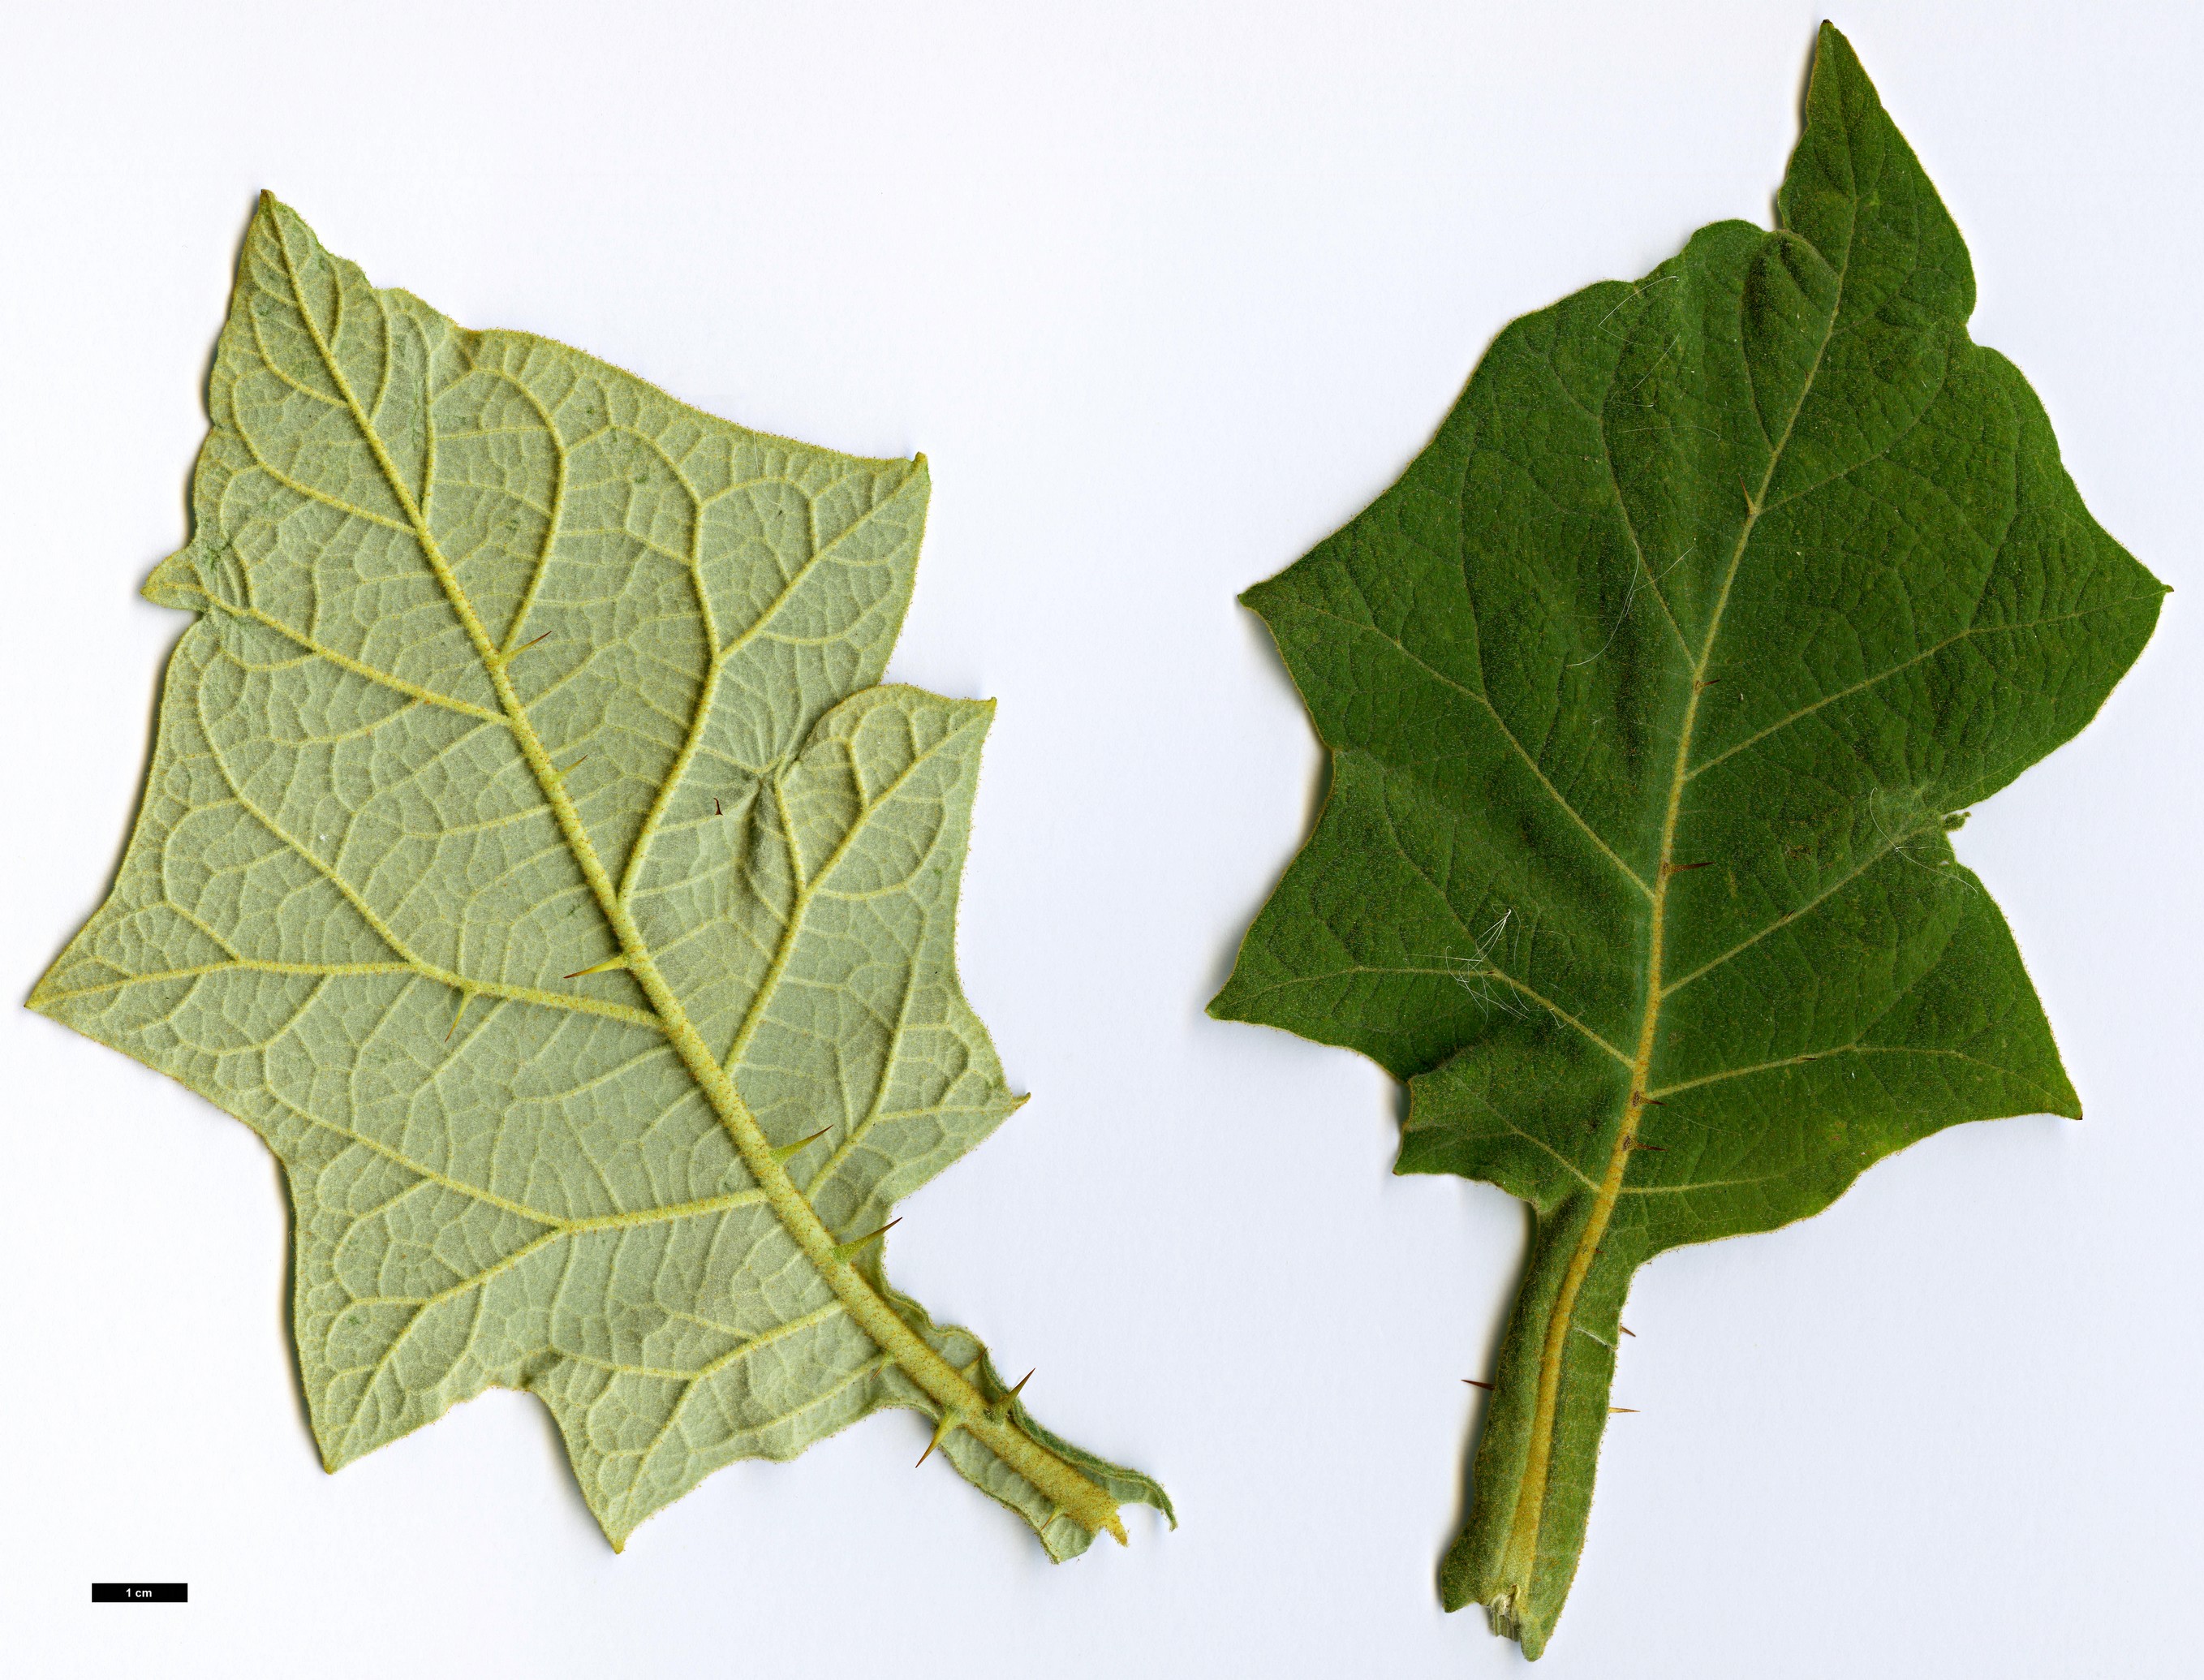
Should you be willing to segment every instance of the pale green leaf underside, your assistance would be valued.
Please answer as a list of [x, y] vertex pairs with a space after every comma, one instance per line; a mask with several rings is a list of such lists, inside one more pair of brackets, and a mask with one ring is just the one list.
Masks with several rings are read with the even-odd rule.
[[838, 1256], [1018, 1106], [954, 975], [954, 911], [988, 705], [877, 686], [909, 597], [927, 498], [924, 462], [851, 459], [732, 426], [566, 347], [520, 334], [472, 333], [325, 252], [295, 214], [268, 199], [252, 224], [209, 388], [212, 429], [193, 482], [193, 540], [148, 582], [151, 598], [198, 611], [169, 665], [145, 802], [111, 895], [39, 984], [33, 1006], [177, 1077], [257, 1129], [284, 1163], [295, 1211], [295, 1333], [315, 1433], [334, 1469], [495, 1385], [532, 1391], [552, 1409], [588, 1502], [612, 1540], [732, 1460], [787, 1457], [883, 1405], [954, 1419], [940, 1456], [1029, 1522], [1057, 1558], [1081, 1552], [1119, 1500], [1169, 1506], [1154, 1483], [1068, 1447], [1033, 1424], [967, 1332], [935, 1325], [880, 1277], [880, 1242]]
[[1640, 282], [1595, 286], [1504, 329], [1428, 448], [1376, 504], [1289, 570], [1252, 591], [1334, 759], [1318, 826], [1254, 924], [1213, 1012], [1363, 1049], [1412, 1086], [1400, 1168], [1485, 1178], [1533, 1203], [1538, 1228], [1478, 1457], [1472, 1521], [1443, 1577], [1449, 1606], [1483, 1600], [1535, 1656], [1561, 1610], [1583, 1535], [1625, 1291], [1637, 1265], [1672, 1246], [1773, 1227], [1820, 1210], [1875, 1159], [1958, 1121], [2079, 1107], [2004, 919], [1946, 840], [1947, 827], [2088, 722], [2151, 632], [2163, 588], [2090, 519], [2062, 466], [2045, 413], [2017, 369], [1967, 337], [1973, 273], [1958, 230], [1840, 35], [1825, 27], [1776, 230], [1717, 223]]

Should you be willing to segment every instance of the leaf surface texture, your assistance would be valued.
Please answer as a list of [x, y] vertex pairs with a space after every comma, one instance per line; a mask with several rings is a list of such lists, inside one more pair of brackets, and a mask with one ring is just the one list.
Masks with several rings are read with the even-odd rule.
[[1974, 278], [1958, 231], [1840, 33], [1824, 27], [1774, 231], [1721, 222], [1639, 282], [1595, 285], [1503, 329], [1431, 442], [1396, 484], [1336, 536], [1243, 598], [1267, 621], [1331, 757], [1331, 787], [1313, 833], [1254, 923], [1212, 1012], [1362, 1050], [1410, 1085], [1399, 1169], [1487, 1179], [1532, 1204], [1535, 1236], [1476, 1461], [1471, 1515], [1442, 1576], [1449, 1608], [1478, 1601], [1535, 1656], [1561, 1611], [1581, 1546], [1629, 1278], [1664, 1249], [1774, 1227], [1819, 1211], [1880, 1157], [1959, 1121], [2081, 1109], [2003, 917], [1946, 838], [1965, 812], [2083, 727], [2146, 643], [2164, 591], [2083, 509], [2036, 397], [2011, 364], [1968, 338]]
[[643, 1519], [736, 1458], [784, 1458], [884, 1405], [915, 1409], [936, 1422], [939, 1457], [1025, 1519], [1059, 1559], [1122, 1528], [1119, 1503], [1170, 1506], [1154, 1482], [1069, 1446], [1037, 1425], [969, 1332], [936, 1324], [880, 1272], [892, 1205], [986, 1137], [1019, 1103], [954, 973], [954, 917], [981, 751], [992, 706], [878, 684], [910, 595], [928, 495], [924, 460], [862, 460], [749, 431], [688, 408], [632, 376], [541, 337], [463, 329], [403, 291], [376, 289], [271, 198], [252, 221], [209, 386], [212, 427], [193, 483], [193, 540], [156, 570], [145, 593], [197, 614], [169, 664], [144, 804], [111, 895], [40, 982], [32, 1005], [186, 1083], [256, 1129], [281, 1160], [294, 1207], [295, 1338], [315, 1434], [334, 1469], [495, 1385], [531, 1391], [551, 1409], [590, 1505], [616, 1547]]

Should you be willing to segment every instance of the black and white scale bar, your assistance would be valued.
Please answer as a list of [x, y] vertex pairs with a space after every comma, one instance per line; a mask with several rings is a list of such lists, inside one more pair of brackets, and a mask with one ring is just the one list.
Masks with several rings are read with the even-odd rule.
[[91, 1588], [92, 1601], [95, 1603], [152, 1602], [183, 1603], [188, 1601], [188, 1584], [184, 1582], [93, 1582]]

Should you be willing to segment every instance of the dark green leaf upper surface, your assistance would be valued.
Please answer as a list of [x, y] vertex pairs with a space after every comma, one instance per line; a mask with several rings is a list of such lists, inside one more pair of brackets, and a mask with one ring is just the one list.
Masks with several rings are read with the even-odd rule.
[[[2001, 787], [2086, 723], [2150, 634], [2163, 588], [2091, 519], [2063, 468], [2042, 407], [2013, 365], [1967, 338], [1973, 275], [1957, 229], [1840, 38], [1829, 35], [1773, 232], [1719, 223], [1638, 282], [1597, 284], [1504, 329], [1427, 449], [1363, 515], [1246, 599], [1269, 623], [1335, 763], [1319, 825], [1253, 927], [1214, 1012], [1360, 1049], [1415, 1086], [1401, 1167], [1484, 1176], [1543, 1206], [1573, 1182], [1598, 1182], [1614, 1140], [1597, 1117], [1624, 1099], [1653, 1002], [1643, 1143], [1624, 1185], [1652, 1248], [1771, 1226], [1815, 1210], [1879, 1155], [1957, 1120], [2079, 1107], [2001, 917], [1950, 849], [1946, 819]], [[1649, 941], [1665, 867], [1667, 901], [1657, 982]]]
[[1639, 282], [1596, 285], [1502, 330], [1429, 447], [1360, 517], [1244, 599], [1266, 620], [1333, 760], [1317, 828], [1256, 920], [1212, 1012], [1363, 1050], [1411, 1085], [1400, 1171], [1450, 1172], [1499, 1184], [1537, 1210], [1530, 1261], [1496, 1365], [1467, 1523], [1441, 1573], [1448, 1607], [1478, 1602], [1535, 1657], [1560, 1614], [1583, 1540], [1628, 1279], [1662, 1249], [1775, 1226], [1821, 1210], [1873, 1161], [1936, 1130], [1972, 1119], [2081, 1109], [2004, 918], [1946, 838], [1963, 814], [2083, 727], [2150, 636], [2164, 590], [2083, 509], [2036, 398], [2012, 365], [1967, 336], [1974, 279], [1960, 235], [1842, 38], [1825, 27], [1774, 231], [1718, 223]]

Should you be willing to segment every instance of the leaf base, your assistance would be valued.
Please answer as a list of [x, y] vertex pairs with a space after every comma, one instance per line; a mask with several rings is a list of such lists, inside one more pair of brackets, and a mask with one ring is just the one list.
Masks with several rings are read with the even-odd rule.
[[1567, 1600], [1585, 1536], [1599, 1446], [1606, 1426], [1621, 1309], [1638, 1258], [1609, 1240], [1593, 1195], [1586, 1192], [1537, 1217], [1524, 1280], [1500, 1354], [1494, 1390], [1475, 1458], [1469, 1519], [1441, 1567], [1441, 1596], [1448, 1611], [1481, 1603], [1495, 1633], [1517, 1640], [1529, 1659], [1540, 1655]]

